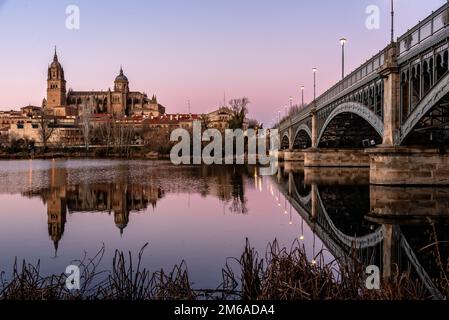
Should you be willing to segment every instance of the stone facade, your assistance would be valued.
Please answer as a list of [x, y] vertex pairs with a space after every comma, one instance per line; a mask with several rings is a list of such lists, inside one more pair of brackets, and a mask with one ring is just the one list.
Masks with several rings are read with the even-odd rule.
[[[67, 146], [80, 145], [83, 143], [83, 139], [81, 131], [76, 124], [75, 118], [65, 118], [60, 120], [58, 125], [49, 125], [52, 131], [51, 135], [48, 140], [48, 145], [61, 146]], [[38, 146], [42, 146], [41, 122], [39, 118], [23, 118], [14, 120], [11, 124], [8, 131], [8, 141], [19, 140], [33, 141]], [[53, 121], [58, 122], [57, 118]]]
[[[232, 118], [233, 117], [233, 113], [231, 109], [229, 107], [223, 106], [216, 110], [207, 114], [208, 124], [208, 128], [212, 128], [217, 129], [223, 131], [227, 129], [229, 129], [229, 122]], [[244, 130], [248, 129], [248, 122], [246, 118], [244, 121], [243, 127], [243, 131]]]

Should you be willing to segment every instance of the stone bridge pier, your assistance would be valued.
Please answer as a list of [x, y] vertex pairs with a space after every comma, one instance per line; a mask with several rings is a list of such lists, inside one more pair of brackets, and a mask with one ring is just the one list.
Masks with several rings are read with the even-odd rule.
[[[365, 150], [369, 156], [370, 176], [370, 183], [378, 185], [449, 185], [449, 155], [445, 151], [446, 147], [440, 148], [432, 147], [433, 141], [433, 135], [447, 138], [447, 116], [446, 101], [449, 90], [449, 78], [447, 74], [438, 82], [434, 79], [435, 85], [415, 107], [413, 113], [409, 110], [414, 98], [418, 101], [408, 84], [404, 86], [404, 81], [399, 74], [400, 70], [397, 58], [399, 53], [398, 47], [392, 45], [387, 51], [386, 61], [379, 73], [384, 80], [384, 122], [383, 143], [375, 148]], [[422, 79], [417, 90], [423, 90]], [[407, 112], [411, 112], [406, 119], [403, 114]], [[429, 137], [425, 142], [423, 136]], [[407, 93], [404, 88], [410, 90]]]

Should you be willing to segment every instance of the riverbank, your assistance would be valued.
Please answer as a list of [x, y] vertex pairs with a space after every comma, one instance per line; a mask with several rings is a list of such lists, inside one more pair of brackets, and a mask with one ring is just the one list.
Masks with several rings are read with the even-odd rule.
[[[209, 299], [232, 300], [238, 299], [251, 300], [408, 300], [426, 300], [432, 298], [421, 283], [412, 279], [409, 273], [395, 274], [387, 279], [382, 279], [380, 290], [369, 290], [366, 286], [366, 276], [364, 268], [355, 261], [342, 261], [325, 264], [322, 253], [317, 254], [310, 262], [303, 247], [297, 243], [289, 250], [279, 247], [276, 241], [268, 246], [264, 261], [248, 242], [240, 258], [232, 259], [232, 265], [238, 265], [233, 269], [228, 262], [223, 270], [223, 283], [216, 289], [194, 289], [190, 281], [185, 261], [173, 268], [171, 272], [160, 271], [152, 273], [140, 264], [145, 247], [139, 253], [136, 260], [132, 256], [116, 250], [111, 270], [106, 273], [97, 269], [104, 253], [104, 248], [92, 259], [85, 259], [79, 263], [81, 271], [81, 290], [68, 290], [66, 286], [67, 275], [63, 274], [46, 277], [41, 275], [38, 266], [15, 262], [11, 280], [0, 283], [0, 300], [67, 300], [80, 299], [89, 300], [94, 299], [117, 300], [184, 300]], [[440, 281], [440, 290], [448, 297], [449, 282]]]
[[0, 160], [19, 160], [38, 159], [42, 160], [61, 159], [74, 159], [81, 158], [104, 159], [129, 159], [142, 160], [146, 159], [153, 160], [165, 160], [170, 158], [169, 154], [163, 154], [156, 152], [132, 152], [129, 154], [125, 154], [113, 152], [87, 152], [78, 150], [76, 151], [55, 152], [35, 153], [24, 152], [12, 153], [0, 153]]

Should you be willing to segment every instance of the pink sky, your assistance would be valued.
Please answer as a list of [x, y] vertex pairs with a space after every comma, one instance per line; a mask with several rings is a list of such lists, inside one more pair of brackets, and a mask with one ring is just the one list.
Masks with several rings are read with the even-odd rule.
[[[0, 38], [2, 42], [0, 53], [0, 110], [17, 109], [28, 104], [40, 105], [45, 96], [47, 67], [52, 58], [54, 45], [58, 45], [58, 51], [69, 86], [76, 90], [107, 90], [112, 85], [122, 63], [129, 80], [131, 89], [157, 95], [160, 103], [166, 106], [169, 113], [187, 112], [187, 100], [191, 101], [191, 111], [197, 113], [212, 111], [221, 103], [225, 92], [227, 99], [245, 96], [251, 99], [250, 116], [268, 123], [288, 104], [290, 95], [299, 102], [299, 85], [306, 86], [306, 102], [312, 98], [312, 67], [319, 67], [317, 93], [321, 93], [340, 78], [341, 62], [339, 38], [348, 37], [346, 71], [352, 70], [385, 46], [389, 40], [389, 0], [307, 1], [290, 0], [272, 1], [203, 1], [197, 0], [149, 1], [137, 0], [113, 3], [104, 0], [94, 1], [28, 1], [24, 0], [10, 1], [0, 0]], [[447, 1], [441, 0], [396, 0], [396, 34], [401, 34]], [[65, 28], [66, 7], [70, 3], [80, 7], [80, 30], [72, 31]], [[380, 30], [369, 30], [365, 27], [366, 7], [373, 4], [381, 9]]]

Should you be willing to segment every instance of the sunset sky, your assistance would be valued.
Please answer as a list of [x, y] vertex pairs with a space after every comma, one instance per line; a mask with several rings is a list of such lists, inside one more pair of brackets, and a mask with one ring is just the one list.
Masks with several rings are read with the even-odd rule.
[[[251, 100], [250, 116], [268, 123], [284, 105], [289, 104], [289, 96], [293, 96], [296, 102], [300, 100], [299, 85], [306, 86], [306, 102], [312, 98], [312, 67], [319, 67], [317, 92], [321, 93], [341, 77], [341, 50], [339, 39], [344, 36], [348, 39], [346, 54], [348, 73], [388, 44], [390, 35], [389, 0], [269, 0], [171, 0], [161, 1], [149, 0], [109, 1], [74, 0], [66, 1], [0, 0], [0, 110], [17, 109], [28, 104], [40, 105], [45, 96], [47, 67], [53, 57], [53, 47], [57, 45], [60, 60], [63, 65], [68, 86], [76, 90], [106, 90], [112, 86], [121, 64], [130, 81], [131, 90], [145, 92], [149, 95], [156, 94], [160, 103], [166, 106], [168, 113], [187, 112], [187, 100], [191, 101], [191, 111], [197, 113], [213, 111], [222, 100], [225, 92], [227, 98], [246, 96]], [[396, 0], [396, 37], [401, 34], [442, 5], [447, 0]], [[380, 30], [368, 30], [364, 24], [368, 16], [365, 12], [367, 5], [378, 5], [381, 10]], [[65, 25], [66, 8], [70, 3], [80, 7], [80, 30], [68, 30]]]

